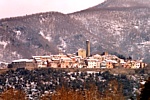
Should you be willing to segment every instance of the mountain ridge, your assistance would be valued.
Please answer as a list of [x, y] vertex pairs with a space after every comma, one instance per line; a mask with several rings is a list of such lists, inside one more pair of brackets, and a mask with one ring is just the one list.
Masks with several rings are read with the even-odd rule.
[[93, 7], [96, 8], [105, 8], [108, 7], [106, 8], [111, 7], [150, 7], [150, 0], [105, 0], [104, 2], [96, 6]]

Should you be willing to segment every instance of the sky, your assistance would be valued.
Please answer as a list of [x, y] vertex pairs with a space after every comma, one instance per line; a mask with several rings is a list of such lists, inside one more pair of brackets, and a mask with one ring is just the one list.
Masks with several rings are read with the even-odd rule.
[[61, 12], [66, 14], [67, 13], [71, 13], [73, 12], [82, 10], [99, 4], [105, 1], [103, 0], [0, 0], [0, 18], [13, 17], [27, 15], [36, 13], [52, 11], [56, 11]]

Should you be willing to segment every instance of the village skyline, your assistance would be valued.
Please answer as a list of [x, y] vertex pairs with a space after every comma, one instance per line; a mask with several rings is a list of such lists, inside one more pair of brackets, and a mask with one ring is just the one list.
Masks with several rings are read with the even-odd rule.
[[88, 39], [86, 42], [86, 50], [81, 48], [79, 49], [78, 49], [77, 53], [71, 54], [63, 54], [63, 51], [61, 50], [60, 49], [59, 54], [54, 55], [36, 56], [32, 56], [32, 58], [30, 59], [23, 59], [13, 60], [11, 64], [13, 68], [43, 68], [47, 67], [54, 68], [107, 68], [107, 69], [119, 67], [126, 68], [136, 69], [140, 68], [144, 68], [148, 65], [141, 60], [132, 60], [132, 59], [130, 56], [127, 60], [125, 57], [121, 56], [120, 58], [115, 55], [109, 54], [108, 52], [104, 52], [102, 55], [98, 54], [91, 55], [90, 52], [90, 42]]

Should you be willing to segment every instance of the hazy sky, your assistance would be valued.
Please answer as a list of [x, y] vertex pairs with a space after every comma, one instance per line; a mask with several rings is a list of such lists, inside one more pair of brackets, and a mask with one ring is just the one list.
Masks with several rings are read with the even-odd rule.
[[99, 4], [105, 0], [0, 0], [0, 18], [10, 17], [15, 16], [20, 16], [28, 14], [38, 13], [41, 12], [54, 11], [58, 11], [64, 13], [69, 13], [85, 9], [96, 5]]

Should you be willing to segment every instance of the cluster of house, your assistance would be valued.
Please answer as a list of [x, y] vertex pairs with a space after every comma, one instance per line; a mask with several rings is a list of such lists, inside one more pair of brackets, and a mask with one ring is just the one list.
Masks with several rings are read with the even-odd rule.
[[56, 55], [40, 56], [32, 56], [32, 58], [30, 59], [21, 59], [12, 61], [12, 66], [16, 68], [24, 67], [27, 68], [40, 68], [44, 67], [59, 68], [113, 68], [117, 67], [132, 68], [143, 68], [147, 65], [141, 61], [137, 60], [136, 61], [130, 60], [126, 60], [118, 58], [117, 56], [106, 53], [103, 55], [96, 54], [92, 56], [86, 57], [86, 50], [82, 49], [79, 49], [77, 55], [73, 54], [65, 54], [67, 55], [61, 54]]
[[12, 62], [11, 66], [17, 68], [25, 67], [26, 68], [39, 68], [43, 67], [60, 68], [113, 68], [117, 67], [132, 68], [143, 68], [147, 65], [141, 61], [126, 60], [118, 58], [117, 56], [108, 54], [106, 51], [104, 55], [102, 55], [96, 54], [91, 56], [90, 53], [90, 43], [87, 39], [86, 44], [86, 50], [84, 49], [78, 49], [78, 50], [77, 54], [65, 54], [65, 55], [61, 52], [57, 55], [39, 56], [32, 56], [32, 58], [30, 59], [21, 59], [12, 61]]

